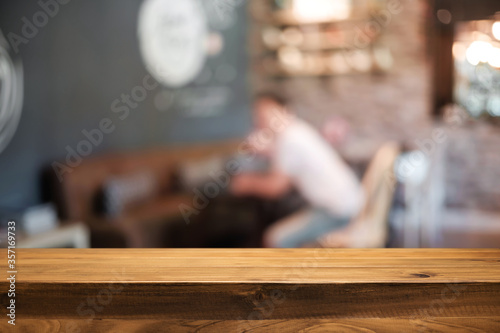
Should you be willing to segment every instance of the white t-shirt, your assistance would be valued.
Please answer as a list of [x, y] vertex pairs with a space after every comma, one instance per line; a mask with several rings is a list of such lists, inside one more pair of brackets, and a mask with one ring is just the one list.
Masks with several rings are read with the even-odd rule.
[[297, 118], [292, 118], [290, 124], [282, 131], [277, 133], [275, 152], [276, 164], [279, 169], [290, 177], [299, 191], [312, 206], [327, 209], [332, 215], [351, 217], [359, 212], [363, 204], [364, 198], [362, 188], [359, 181], [354, 173], [338, 154], [312, 126]]

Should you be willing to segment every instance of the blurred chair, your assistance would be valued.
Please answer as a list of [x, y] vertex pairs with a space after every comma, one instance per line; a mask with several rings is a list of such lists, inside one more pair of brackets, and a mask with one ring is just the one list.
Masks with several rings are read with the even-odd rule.
[[396, 179], [394, 175], [394, 165], [396, 160], [400, 153], [400, 148], [398, 144], [393, 142], [388, 142], [379, 149], [370, 163], [366, 171], [362, 181], [362, 185], [365, 195], [365, 204], [360, 214], [356, 217], [344, 228], [331, 233], [320, 238], [319, 243], [321, 247], [342, 248], [378, 248], [385, 247], [388, 236], [388, 228], [387, 224], [388, 216], [392, 204], [396, 183]]

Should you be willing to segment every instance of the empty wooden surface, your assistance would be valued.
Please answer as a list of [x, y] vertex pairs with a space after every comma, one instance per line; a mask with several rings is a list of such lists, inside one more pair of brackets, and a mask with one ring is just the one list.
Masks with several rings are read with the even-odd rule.
[[[500, 332], [500, 250], [454, 250], [450, 249], [418, 250], [388, 249], [372, 250], [294, 249], [279, 250], [211, 249], [84, 249], [61, 249], [57, 250], [17, 250], [16, 303], [16, 328], [29, 332], [154, 332], [158, 331], [181, 332], [241, 332], [245, 331], [268, 332], [294, 332], [303, 330], [314, 332], [343, 331], [381, 332], [427, 331], [473, 331]], [[1, 255], [2, 275], [2, 317], [6, 318], [8, 284], [5, 277], [7, 260], [5, 250]], [[5, 318], [0, 324], [0, 332], [10, 328]]]

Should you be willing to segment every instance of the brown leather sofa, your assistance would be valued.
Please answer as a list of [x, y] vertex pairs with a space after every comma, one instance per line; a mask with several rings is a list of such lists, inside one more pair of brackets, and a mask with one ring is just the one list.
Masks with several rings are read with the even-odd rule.
[[[179, 205], [183, 203], [191, 206], [193, 198], [189, 192], [179, 190], [176, 180], [176, 175], [180, 165], [189, 161], [195, 163], [216, 156], [224, 156], [229, 155], [236, 151], [239, 142], [225, 142], [212, 144], [185, 147], [154, 149], [144, 151], [107, 154], [86, 159], [70, 173], [64, 173], [61, 182], [52, 168], [44, 174], [45, 196], [56, 205], [62, 221], [82, 221], [90, 226], [92, 247], [161, 247], [160, 230], [173, 221], [178, 221], [182, 218]], [[117, 216], [107, 216], [99, 208], [104, 186], [109, 179], [115, 177], [125, 177], [140, 172], [146, 172], [153, 176], [156, 186], [150, 198], [127, 206]]]

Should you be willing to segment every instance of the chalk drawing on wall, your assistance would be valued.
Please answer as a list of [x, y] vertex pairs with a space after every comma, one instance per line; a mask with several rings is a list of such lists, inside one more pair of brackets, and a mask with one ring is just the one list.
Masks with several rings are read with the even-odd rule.
[[10, 51], [9, 45], [0, 30], [0, 153], [5, 149], [10, 142], [16, 131], [21, 117], [23, 98], [23, 81], [22, 66], [20, 60], [15, 57]]
[[140, 9], [138, 23], [138, 33], [141, 55], [149, 72], [161, 83], [167, 87], [177, 88], [187, 85], [197, 77], [203, 68], [206, 58], [206, 42], [208, 34], [208, 28], [203, 8], [197, 0], [145, 0]]

